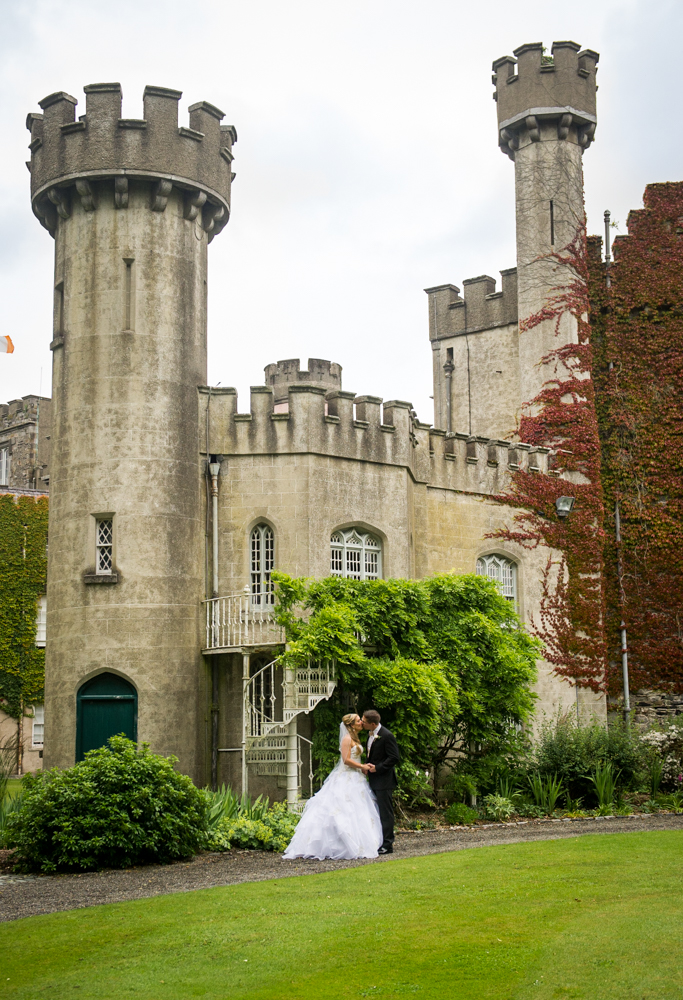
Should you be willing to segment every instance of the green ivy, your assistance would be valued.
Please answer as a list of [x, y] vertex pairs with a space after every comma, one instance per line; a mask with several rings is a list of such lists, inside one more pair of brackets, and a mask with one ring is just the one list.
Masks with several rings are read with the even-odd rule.
[[43, 700], [44, 678], [44, 649], [35, 647], [38, 597], [45, 592], [47, 561], [48, 497], [16, 496], [12, 494], [0, 495], [0, 703], [5, 712], [15, 718], [20, 718], [26, 706]]

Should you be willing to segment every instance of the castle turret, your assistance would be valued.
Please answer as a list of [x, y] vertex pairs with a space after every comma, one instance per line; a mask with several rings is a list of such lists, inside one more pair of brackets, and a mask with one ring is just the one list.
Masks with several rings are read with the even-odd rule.
[[[506, 56], [493, 62], [500, 148], [514, 161], [516, 192], [518, 315], [520, 324], [541, 310], [558, 288], [569, 285], [575, 275], [552, 254], [562, 255], [584, 226], [582, 155], [593, 140], [596, 126], [596, 71], [598, 54], [571, 41], [559, 41], [552, 44], [552, 56], [545, 56], [542, 43], [526, 44], [515, 50], [515, 58]], [[564, 344], [576, 342], [577, 334], [575, 319], [565, 312], [556, 336], [555, 320], [546, 320], [519, 335], [520, 388], [522, 404], [531, 402], [550, 375], [547, 366], [539, 365], [541, 359]]]
[[342, 390], [341, 378], [342, 368], [339, 364], [321, 359], [308, 358], [308, 369], [303, 372], [300, 368], [300, 359], [283, 360], [267, 365], [265, 369], [265, 383], [274, 389], [274, 403], [276, 407], [286, 405], [289, 398], [288, 394], [290, 385], [302, 383], [318, 384], [329, 390]]
[[179, 90], [146, 86], [142, 120], [121, 118], [121, 87], [117, 82], [86, 86], [86, 114], [75, 119], [76, 99], [60, 91], [39, 102], [44, 114], [29, 114], [32, 210], [55, 239], [53, 366], [53, 406], [46, 682], [46, 766], [68, 765], [98, 740], [96, 713], [88, 715], [83, 684], [104, 671], [121, 679], [96, 696], [129, 699], [128, 725], [156, 751], [177, 753], [182, 769], [202, 780], [200, 693], [203, 683], [199, 618], [205, 591], [202, 480], [198, 463], [197, 387], [206, 383], [207, 245], [229, 220], [233, 128], [220, 125], [224, 114], [206, 101], [190, 106], [189, 126], [178, 126]]

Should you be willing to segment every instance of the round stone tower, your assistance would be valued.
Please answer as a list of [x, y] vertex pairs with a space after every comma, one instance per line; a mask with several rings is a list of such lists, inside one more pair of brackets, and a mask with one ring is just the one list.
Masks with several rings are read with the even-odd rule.
[[[550, 56], [545, 56], [542, 43], [527, 44], [493, 63], [500, 147], [515, 162], [518, 305], [519, 324], [541, 310], [558, 288], [568, 285], [576, 276], [552, 254], [564, 257], [563, 251], [582, 230], [584, 223], [582, 153], [592, 142], [596, 127], [596, 67], [598, 54], [571, 41], [553, 42]], [[521, 401], [531, 402], [550, 376], [549, 367], [538, 362], [557, 347], [577, 341], [576, 321], [565, 312], [557, 337], [554, 319], [544, 321], [520, 335], [519, 350]]]
[[222, 126], [223, 112], [203, 101], [190, 107], [189, 127], [178, 127], [179, 90], [145, 87], [143, 120], [121, 119], [121, 86], [117, 83], [86, 85], [86, 114], [75, 119], [76, 99], [60, 91], [39, 102], [44, 114], [29, 114], [32, 210], [55, 239], [52, 462], [50, 484], [45, 766], [68, 766], [87, 749], [99, 716], [81, 714], [89, 696], [82, 685], [104, 672], [110, 677], [97, 697], [128, 699], [133, 705], [125, 724], [157, 752], [178, 754], [181, 769], [200, 781], [205, 780], [205, 679], [200, 652], [201, 601], [205, 596], [205, 530], [196, 387], [206, 384], [207, 245], [228, 221], [234, 128]]

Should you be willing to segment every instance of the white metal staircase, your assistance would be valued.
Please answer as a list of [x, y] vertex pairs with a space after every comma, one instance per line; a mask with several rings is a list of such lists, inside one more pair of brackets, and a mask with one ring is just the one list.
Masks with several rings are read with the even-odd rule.
[[258, 775], [274, 775], [286, 777], [288, 806], [292, 809], [300, 808], [301, 773], [303, 764], [301, 749], [303, 743], [308, 745], [309, 775], [311, 794], [313, 779], [310, 741], [297, 733], [296, 718], [299, 714], [311, 712], [320, 701], [330, 697], [336, 687], [336, 663], [333, 659], [319, 662], [309, 660], [307, 665], [294, 668], [287, 666], [282, 657], [278, 657], [244, 681], [243, 743], [244, 747], [243, 786], [247, 781], [247, 767], [254, 766]]

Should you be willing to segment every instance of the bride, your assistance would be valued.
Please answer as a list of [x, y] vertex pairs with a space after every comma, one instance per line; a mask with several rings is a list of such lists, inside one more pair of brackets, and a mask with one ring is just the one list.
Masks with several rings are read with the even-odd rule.
[[325, 781], [319, 792], [307, 803], [292, 840], [284, 853], [284, 858], [347, 859], [376, 857], [383, 838], [378, 806], [366, 779], [369, 765], [361, 763], [362, 748], [358, 736], [362, 726], [360, 716], [348, 713], [343, 718], [340, 728], [340, 761]]

